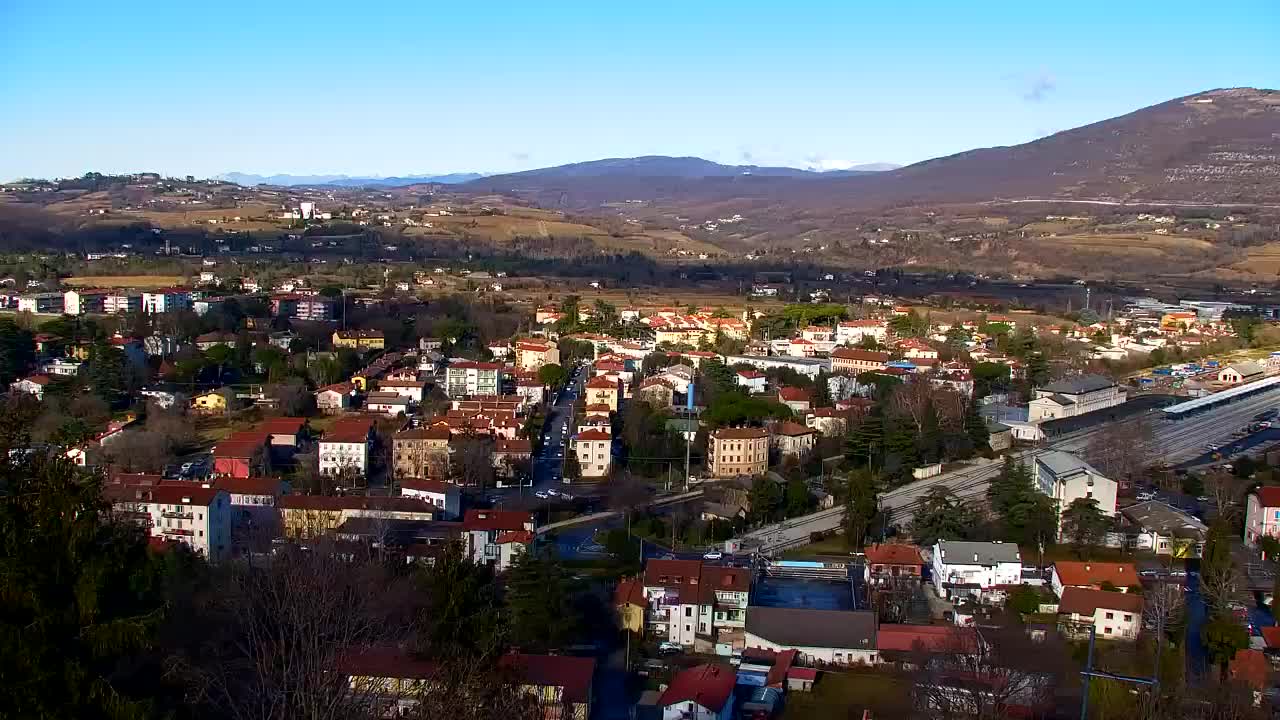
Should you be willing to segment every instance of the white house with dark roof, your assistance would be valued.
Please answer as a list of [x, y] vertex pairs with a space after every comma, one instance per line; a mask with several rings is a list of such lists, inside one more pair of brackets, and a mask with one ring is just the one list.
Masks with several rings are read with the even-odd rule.
[[1118, 485], [1115, 481], [1106, 477], [1079, 456], [1056, 450], [1051, 450], [1035, 456], [1032, 470], [1035, 486], [1044, 494], [1054, 500], [1060, 516], [1076, 499], [1091, 499], [1096, 501], [1100, 511], [1110, 517], [1116, 515], [1116, 500]]
[[1088, 374], [1059, 380], [1034, 390], [1032, 400], [1028, 404], [1028, 421], [1035, 422], [1070, 417], [1118, 405], [1126, 400], [1125, 392], [1111, 379], [1095, 374]]
[[1002, 586], [1019, 585], [1022, 580], [1022, 563], [1017, 545], [1012, 543], [955, 541], [942, 540], [934, 545], [932, 551], [932, 578], [938, 595], [944, 598], [981, 597], [985, 594], [996, 591]]

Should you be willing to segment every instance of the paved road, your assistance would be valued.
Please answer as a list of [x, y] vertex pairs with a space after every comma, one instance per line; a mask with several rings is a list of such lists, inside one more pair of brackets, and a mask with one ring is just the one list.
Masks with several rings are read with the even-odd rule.
[[[573, 415], [572, 409], [585, 381], [586, 371], [580, 368], [575, 371], [570, 381], [549, 407], [543, 430], [543, 440], [540, 451], [532, 460], [532, 486], [495, 489], [488, 491], [488, 495], [495, 496], [499, 505], [511, 498], [533, 494], [546, 489], [563, 489], [562, 474], [564, 455], [568, 447], [568, 439], [575, 430], [569, 426]], [[563, 439], [566, 445], [561, 445]]]
[[[1112, 423], [1105, 423], [1057, 437], [1045, 448], [1020, 451], [1014, 456], [1022, 462], [1030, 465], [1035, 456], [1052, 449], [1073, 452], [1083, 451], [1095, 434], [1113, 432], [1118, 424], [1133, 423], [1144, 417], [1151, 423], [1153, 437], [1151, 455], [1171, 464], [1203, 456], [1209, 443], [1228, 445], [1235, 433], [1258, 413], [1280, 403], [1280, 388], [1208, 410], [1193, 416], [1177, 420], [1168, 420], [1160, 410], [1154, 410]], [[962, 500], [983, 497], [990, 482], [1000, 471], [1001, 461], [976, 462], [963, 469], [905, 485], [881, 495], [881, 507], [886, 513], [888, 525], [907, 522], [922, 499], [934, 487], [945, 486]], [[807, 543], [811, 533], [835, 531], [843, 521], [843, 508], [834, 508], [759, 529], [741, 537], [743, 551], [756, 550], [765, 554], [771, 554]]]

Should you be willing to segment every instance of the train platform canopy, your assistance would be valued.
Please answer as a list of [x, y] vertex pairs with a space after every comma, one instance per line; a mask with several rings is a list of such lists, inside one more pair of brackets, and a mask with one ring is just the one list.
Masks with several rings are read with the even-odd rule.
[[1168, 417], [1176, 417], [1238, 398], [1247, 396], [1259, 391], [1273, 388], [1280, 384], [1280, 376], [1276, 376], [1234, 387], [1223, 391], [1166, 407], [1162, 410]]

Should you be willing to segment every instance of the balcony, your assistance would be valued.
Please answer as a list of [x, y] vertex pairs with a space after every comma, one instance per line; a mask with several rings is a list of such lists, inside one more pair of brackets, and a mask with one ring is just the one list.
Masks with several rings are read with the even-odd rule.
[[166, 511], [161, 513], [162, 518], [185, 520], [190, 520], [194, 519], [194, 513], [187, 511], [181, 511], [177, 512], [171, 511]]
[[176, 528], [164, 528], [161, 532], [165, 535], [185, 537], [194, 537], [195, 532], [193, 530]]

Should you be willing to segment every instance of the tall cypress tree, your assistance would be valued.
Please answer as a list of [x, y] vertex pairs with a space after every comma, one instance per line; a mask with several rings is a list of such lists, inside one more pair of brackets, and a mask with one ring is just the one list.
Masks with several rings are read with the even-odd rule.
[[989, 440], [990, 434], [986, 421], [979, 412], [977, 402], [969, 402], [966, 407], [966, 413], [964, 419], [965, 432], [973, 445], [975, 452], [980, 453], [987, 453], [991, 451]]

